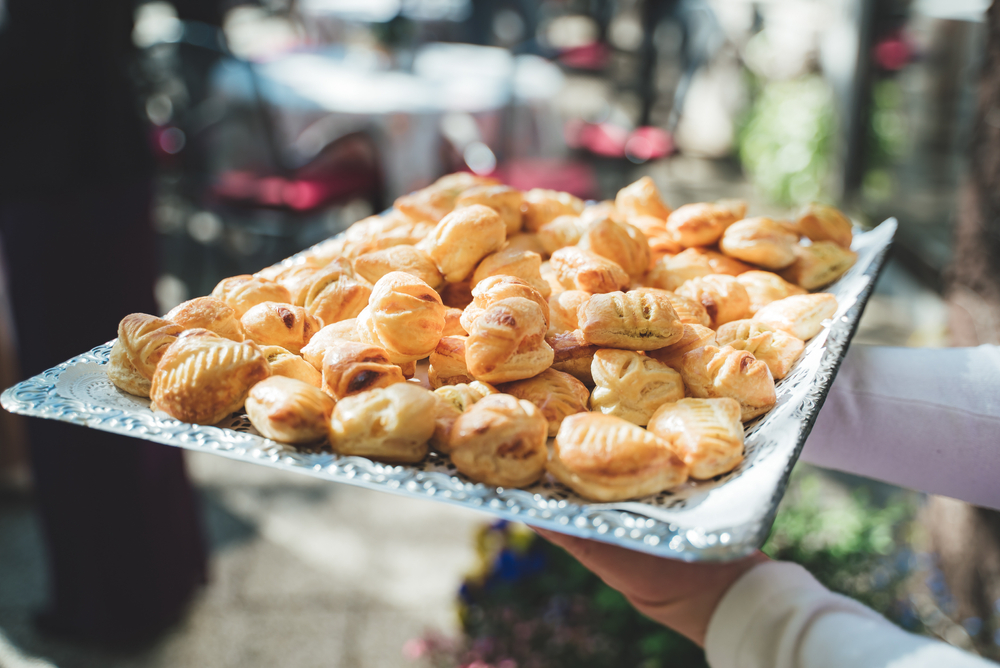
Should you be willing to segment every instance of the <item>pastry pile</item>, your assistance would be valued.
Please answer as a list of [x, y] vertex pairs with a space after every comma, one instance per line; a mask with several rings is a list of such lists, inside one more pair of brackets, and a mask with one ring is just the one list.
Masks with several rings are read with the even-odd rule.
[[[185, 302], [162, 318], [134, 313], [122, 319], [107, 369], [110, 380], [125, 392], [151, 398], [153, 408], [185, 422], [213, 425], [243, 406], [253, 426], [265, 437], [295, 446], [327, 443], [335, 452], [395, 463], [417, 463], [433, 448], [471, 480], [504, 487], [525, 487], [548, 473], [589, 500], [616, 501], [652, 495], [692, 480], [707, 480], [732, 470], [743, 460], [743, 424], [775, 406], [775, 380], [786, 377], [805, 345], [838, 309], [833, 295], [808, 292], [838, 279], [853, 263], [851, 222], [835, 208], [810, 204], [794, 222], [747, 216], [744, 202], [690, 203], [671, 211], [647, 176], [621, 190], [614, 201], [588, 204], [566, 193], [543, 190], [518, 191], [486, 178], [459, 172], [397, 200], [392, 211], [356, 222], [343, 234], [300, 254], [294, 262], [222, 280], [209, 296]], [[414, 378], [421, 360], [429, 361], [425, 383]]]

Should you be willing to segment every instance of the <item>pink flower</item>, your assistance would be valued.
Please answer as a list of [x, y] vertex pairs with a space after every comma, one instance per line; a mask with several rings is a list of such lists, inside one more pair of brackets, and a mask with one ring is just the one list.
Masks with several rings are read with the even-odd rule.
[[416, 638], [407, 641], [404, 645], [402, 649], [403, 656], [407, 659], [413, 661], [421, 658], [427, 654], [429, 649], [428, 643], [424, 639]]

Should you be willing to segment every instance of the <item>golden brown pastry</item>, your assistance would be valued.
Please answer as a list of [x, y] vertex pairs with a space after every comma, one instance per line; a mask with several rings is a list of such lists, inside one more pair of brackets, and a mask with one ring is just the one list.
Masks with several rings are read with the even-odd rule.
[[737, 221], [736, 212], [729, 206], [710, 203], [697, 203], [684, 205], [673, 211], [667, 219], [667, 228], [674, 239], [684, 247], [707, 246], [715, 244], [720, 238], [727, 227]]
[[286, 304], [266, 302], [252, 308], [244, 314], [241, 321], [248, 338], [261, 345], [278, 345], [298, 355], [315, 333], [323, 327], [323, 323], [317, 318], [309, 313], [302, 307]]
[[656, 289], [641, 288], [626, 293], [618, 292], [594, 295], [584, 304], [580, 306], [578, 317], [579, 327], [588, 343], [604, 347], [611, 347], [629, 350], [652, 350], [669, 345], [680, 339], [683, 333], [683, 326], [664, 292]]
[[291, 378], [305, 382], [319, 389], [322, 384], [322, 374], [302, 357], [294, 354], [279, 346], [270, 345], [261, 347], [262, 352], [265, 356], [271, 369], [272, 375]]
[[624, 222], [616, 222], [609, 218], [604, 218], [591, 225], [586, 231], [578, 244], [579, 248], [609, 259], [619, 265], [630, 276], [637, 279], [648, 271], [650, 262], [650, 249], [645, 235], [636, 227]]
[[225, 302], [234, 309], [237, 318], [241, 318], [244, 313], [252, 307], [264, 302], [291, 303], [291, 295], [287, 288], [273, 281], [249, 275], [240, 275], [224, 279], [218, 283], [210, 295]]
[[437, 223], [455, 208], [458, 197], [466, 190], [480, 185], [498, 185], [497, 180], [463, 172], [445, 175], [429, 186], [410, 194], [399, 197], [394, 204], [395, 208], [415, 220]]
[[738, 350], [745, 350], [753, 354], [755, 358], [766, 364], [775, 380], [780, 380], [786, 376], [804, 348], [804, 342], [788, 333], [774, 328], [759, 321], [746, 319], [730, 322], [720, 327], [716, 336], [718, 346], [728, 345]]
[[646, 425], [654, 412], [665, 403], [676, 401], [684, 397], [686, 390], [678, 372], [653, 358], [629, 350], [601, 349], [596, 352], [592, 365], [592, 374], [595, 384], [590, 401], [591, 409], [609, 415], [614, 415], [640, 426]]
[[707, 328], [711, 324], [711, 320], [704, 306], [700, 303], [688, 297], [683, 296], [676, 293], [664, 290], [663, 292], [671, 304], [680, 321], [685, 324], [696, 324]]
[[784, 227], [772, 219], [764, 217], [756, 217], [738, 221], [727, 228], [723, 234], [719, 243], [720, 249], [725, 253], [740, 260], [757, 265], [766, 269], [778, 270], [787, 267], [794, 261], [798, 238]]
[[278, 442], [298, 445], [314, 443], [326, 439], [329, 421], [334, 408], [334, 401], [314, 386], [299, 380], [283, 376], [272, 376], [257, 383], [251, 389], [245, 403], [246, 413], [251, 423], [258, 432], [265, 437]]
[[317, 267], [306, 264], [297, 265], [291, 271], [276, 279], [288, 289], [292, 297], [292, 304], [304, 307], [308, 296], [316, 285], [320, 290], [327, 283], [338, 280], [342, 277], [353, 277], [353, 271], [348, 260], [342, 258], [338, 258], [325, 267]]
[[697, 480], [707, 480], [732, 470], [743, 460], [744, 440], [744, 431], [740, 420], [741, 412], [739, 403], [731, 398], [716, 398], [706, 399], [688, 398], [662, 406], [653, 416], [649, 423], [648, 430], [670, 444], [671, 448], [683, 459], [688, 468], [690, 477]]
[[775, 328], [786, 332], [804, 341], [808, 341], [823, 329], [823, 321], [832, 318], [836, 312], [838, 304], [834, 296], [827, 293], [814, 293], [816, 294], [795, 295], [771, 303], [754, 313], [753, 319]]
[[553, 350], [553, 369], [569, 373], [589, 387], [593, 387], [594, 383], [591, 373], [591, 366], [594, 355], [599, 347], [588, 343], [579, 329], [573, 331], [548, 335], [545, 340]]
[[646, 280], [649, 286], [667, 290], [675, 290], [688, 280], [711, 274], [739, 275], [743, 272], [751, 270], [751, 266], [717, 252], [700, 248], [689, 248], [674, 256], [662, 258], [655, 263]]
[[368, 285], [348, 276], [341, 276], [334, 280], [325, 280], [321, 279], [314, 282], [307, 295], [304, 305], [308, 313], [322, 321], [324, 325], [330, 324], [357, 317], [368, 303], [372, 290]]
[[435, 289], [441, 286], [444, 281], [434, 262], [428, 254], [412, 246], [404, 245], [400, 245], [364, 254], [354, 259], [353, 267], [357, 275], [374, 284], [386, 274], [392, 271], [399, 271], [413, 275], [419, 278]]
[[469, 371], [475, 379], [492, 383], [501, 383], [532, 377], [552, 365], [553, 351], [544, 339], [547, 328], [545, 315], [537, 302], [521, 297], [512, 297], [493, 302], [471, 325], [465, 348], [465, 356]]
[[494, 210], [481, 205], [472, 205], [454, 211], [443, 218], [426, 240], [428, 252], [447, 282], [458, 283], [470, 278], [477, 264], [486, 256], [501, 249], [506, 239], [506, 226]]
[[584, 223], [592, 223], [602, 219], [609, 218], [617, 222], [626, 222], [626, 216], [618, 211], [613, 200], [607, 200], [590, 204], [586, 204], [579, 216]]
[[644, 176], [637, 181], [622, 189], [617, 194], [615, 200], [615, 208], [627, 219], [639, 216], [650, 216], [664, 220], [671, 215], [671, 210], [663, 201], [652, 179], [648, 176]]
[[796, 260], [780, 274], [783, 278], [807, 290], [811, 290], [825, 286], [838, 279], [853, 266], [857, 259], [858, 254], [831, 241], [819, 241], [807, 246], [796, 246]]
[[562, 215], [579, 215], [584, 209], [584, 202], [578, 198], [568, 193], [542, 189], [533, 189], [523, 193], [524, 200], [522, 205], [523, 227], [530, 232], [537, 232], [547, 223]]
[[201, 297], [181, 303], [163, 317], [181, 326], [185, 329], [207, 329], [223, 337], [241, 343], [245, 338], [245, 334], [234, 309], [221, 300], [211, 297]]
[[361, 342], [357, 330], [356, 319], [349, 319], [340, 322], [325, 326], [311, 338], [308, 344], [302, 348], [301, 353], [303, 359], [318, 370], [322, 370], [324, 354], [331, 347], [345, 341]]
[[485, 257], [473, 273], [471, 284], [476, 288], [480, 283], [488, 278], [498, 276], [509, 276], [519, 278], [529, 284], [546, 299], [551, 293], [551, 287], [541, 276], [540, 270], [541, 262], [541, 257], [538, 253], [513, 250], [506, 248]]
[[179, 335], [160, 360], [152, 380], [150, 394], [153, 409], [161, 411], [183, 422], [212, 425], [242, 407], [251, 388], [260, 381], [270, 376], [270, 368], [260, 348], [253, 342], [236, 343], [206, 330], [187, 330]]
[[347, 396], [405, 381], [402, 370], [390, 362], [388, 353], [382, 348], [362, 343], [343, 342], [328, 349], [323, 359], [322, 390], [338, 401]]
[[142, 376], [130, 361], [120, 340], [116, 340], [110, 351], [108, 364], [106, 366], [106, 373], [110, 381], [118, 388], [132, 395], [148, 398], [151, 384], [150, 380]]
[[762, 307], [772, 302], [792, 295], [805, 294], [806, 290], [786, 281], [776, 274], [766, 271], [752, 270], [739, 275], [737, 279], [745, 288], [750, 298], [750, 304], [749, 311], [751, 315], [756, 313]]
[[677, 294], [690, 298], [702, 304], [711, 319], [710, 326], [714, 329], [727, 322], [747, 317], [749, 313], [749, 296], [741, 283], [734, 277], [722, 274], [714, 274], [687, 281], [677, 290]]
[[466, 359], [466, 336], [443, 336], [430, 356], [429, 363], [428, 378], [432, 388], [439, 388], [445, 385], [455, 385], [463, 383], [471, 383], [475, 380], [468, 369]]
[[467, 332], [461, 324], [461, 317], [463, 313], [463, 309], [453, 308], [446, 308], [445, 315], [445, 325], [442, 334], [444, 336], [450, 336], [455, 335], [466, 336]]
[[338, 402], [331, 417], [329, 437], [333, 450], [342, 455], [368, 457], [392, 463], [417, 463], [428, 453], [428, 442], [434, 432], [438, 401], [433, 393], [413, 383], [403, 382], [349, 396]]
[[446, 454], [450, 453], [450, 436], [455, 420], [471, 406], [486, 396], [498, 393], [498, 390], [489, 384], [473, 381], [474, 382], [443, 386], [433, 391], [439, 400], [439, 404], [435, 422], [435, 431], [430, 443], [437, 451]]
[[484, 205], [496, 211], [506, 226], [506, 232], [508, 236], [518, 233], [522, 227], [522, 214], [521, 210], [524, 198], [520, 191], [503, 185], [484, 185], [482, 186], [474, 186], [464, 191], [456, 201], [456, 208], [460, 208], [474, 204]]
[[679, 486], [688, 479], [687, 467], [665, 441], [642, 428], [618, 417], [593, 413], [584, 413], [565, 418], [556, 437], [552, 457], [546, 468], [554, 477], [584, 498], [600, 502], [613, 502], [644, 497]]
[[681, 253], [684, 249], [673, 237], [667, 229], [665, 220], [649, 216], [638, 216], [631, 218], [628, 222], [640, 230], [646, 237], [650, 252], [650, 270], [662, 257], [671, 256]]
[[513, 251], [526, 251], [534, 252], [542, 256], [546, 256], [548, 254], [541, 242], [537, 233], [529, 233], [523, 232], [512, 236], [508, 234], [507, 244], [506, 248]]
[[145, 314], [137, 313], [128, 315], [120, 322], [118, 329], [118, 339], [129, 361], [142, 377], [151, 380], [157, 365], [168, 347], [173, 343], [184, 328], [170, 321]]
[[708, 345], [717, 345], [716, 338], [716, 332], [708, 327], [697, 324], [689, 324], [685, 323], [682, 337], [671, 345], [655, 350], [647, 351], [648, 355], [675, 370], [679, 370], [681, 357], [686, 353], [697, 348]]
[[823, 241], [831, 241], [844, 248], [850, 249], [853, 235], [851, 221], [844, 214], [834, 207], [813, 203], [806, 206], [801, 212], [796, 222], [796, 226], [801, 233], [814, 242]]
[[754, 358], [754, 354], [729, 347], [703, 346], [687, 353], [682, 356], [679, 370], [689, 396], [704, 398], [731, 397], [740, 403], [742, 420], [747, 421], [770, 410], [776, 403], [774, 381], [766, 364]]
[[333, 250], [321, 256], [328, 261], [337, 256], [356, 257], [362, 254], [401, 245], [415, 245], [424, 239], [433, 229], [437, 221], [416, 221], [394, 208], [385, 214], [371, 216], [355, 223], [346, 230], [344, 238], [348, 245], [337, 254]]
[[461, 324], [466, 331], [471, 332], [473, 322], [486, 310], [493, 304], [503, 299], [514, 297], [520, 297], [534, 301], [541, 309], [547, 329], [550, 315], [548, 302], [535, 288], [522, 279], [511, 276], [500, 275], [490, 277], [477, 284], [472, 293], [474, 297], [473, 302], [465, 308], [461, 317]]
[[550, 255], [561, 248], [569, 246], [574, 246], [581, 240], [591, 223], [585, 221], [578, 215], [562, 215], [541, 226], [537, 233], [538, 239], [546, 253]]
[[524, 487], [538, 480], [544, 472], [548, 454], [546, 445], [547, 423], [540, 410], [532, 403], [504, 394], [492, 394], [480, 400], [456, 419], [450, 434], [450, 458], [460, 472], [475, 481], [503, 487]]
[[498, 389], [504, 393], [533, 403], [542, 413], [548, 424], [548, 436], [554, 437], [564, 418], [570, 415], [587, 411], [590, 393], [585, 385], [572, 375], [549, 368], [534, 377], [501, 385]]
[[735, 222], [745, 218], [748, 206], [747, 202], [739, 199], [728, 198], [718, 200], [714, 203], [719, 207], [728, 211]]
[[630, 284], [629, 275], [616, 263], [603, 257], [576, 247], [567, 247], [558, 250], [551, 256], [550, 263], [561, 285], [566, 289], [574, 289], [594, 293], [603, 293], [627, 290]]
[[579, 329], [578, 312], [580, 307], [590, 299], [591, 293], [577, 290], [567, 290], [550, 297], [548, 301], [550, 316], [548, 335], [564, 332], [568, 332]]
[[391, 272], [381, 278], [374, 286], [369, 304], [357, 318], [358, 333], [363, 342], [385, 348], [394, 364], [418, 360], [428, 356], [436, 347], [444, 329], [446, 308], [436, 292], [417, 277], [400, 272]]

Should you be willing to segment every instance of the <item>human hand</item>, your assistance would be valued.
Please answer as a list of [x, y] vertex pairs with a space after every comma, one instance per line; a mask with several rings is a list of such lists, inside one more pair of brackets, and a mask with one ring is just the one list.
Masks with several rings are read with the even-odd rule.
[[681, 633], [703, 647], [708, 624], [720, 600], [733, 583], [756, 565], [769, 559], [759, 551], [741, 560], [722, 563], [691, 563], [654, 556], [603, 543], [532, 527], [542, 537], [573, 555], [580, 563], [600, 577], [604, 582], [624, 595], [636, 609], [652, 619]]

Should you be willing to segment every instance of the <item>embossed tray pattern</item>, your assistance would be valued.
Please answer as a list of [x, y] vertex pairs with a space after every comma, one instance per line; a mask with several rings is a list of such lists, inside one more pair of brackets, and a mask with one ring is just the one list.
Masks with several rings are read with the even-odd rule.
[[108, 381], [104, 372], [112, 341], [6, 390], [0, 397], [0, 404], [10, 412], [62, 421], [354, 485], [460, 505], [506, 518], [612, 543], [632, 549], [690, 561], [735, 559], [754, 551], [765, 540], [792, 469], [842, 361], [879, 272], [896, 229], [896, 220], [889, 219], [873, 230], [855, 236], [854, 248], [859, 254], [857, 264], [827, 291], [837, 295], [839, 310], [823, 332], [810, 341], [790, 374], [777, 384], [777, 405], [768, 413], [746, 426], [746, 457], [737, 469], [712, 481], [687, 484], [677, 489], [638, 501], [604, 504], [587, 502], [562, 485], [548, 478], [528, 489], [504, 489], [471, 482], [456, 471], [447, 458], [432, 453], [422, 464], [398, 466], [318, 451], [298, 451], [258, 435], [244, 414], [234, 414], [214, 427], [188, 424], [150, 410], [149, 401], [123, 393]]

